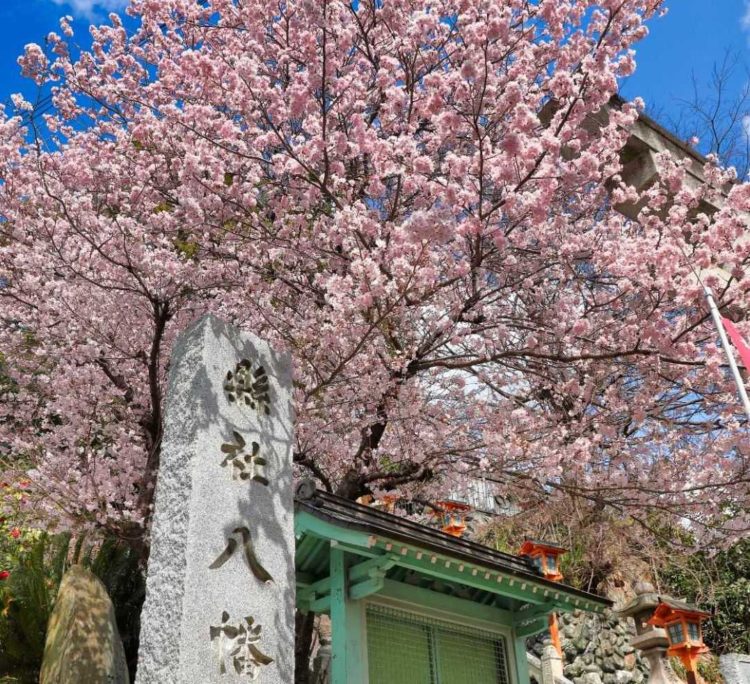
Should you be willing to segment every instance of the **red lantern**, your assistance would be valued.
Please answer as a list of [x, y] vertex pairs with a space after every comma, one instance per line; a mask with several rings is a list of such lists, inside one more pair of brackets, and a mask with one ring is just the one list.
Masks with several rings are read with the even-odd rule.
[[[550, 543], [526, 539], [519, 550], [519, 555], [529, 557], [546, 579], [553, 581], [560, 581], [564, 578], [560, 570], [558, 557], [567, 552], [565, 548]], [[562, 650], [556, 613], [549, 614], [549, 627], [551, 640], [558, 653], [562, 656]]]
[[648, 620], [648, 624], [665, 629], [670, 645], [667, 654], [671, 656], [676, 656], [680, 658], [688, 674], [688, 681], [692, 684], [696, 682], [695, 672], [698, 657], [709, 650], [703, 641], [701, 622], [707, 618], [709, 614], [681, 601], [660, 597], [659, 604], [656, 608], [653, 616]]
[[526, 539], [519, 550], [519, 555], [530, 557], [536, 566], [546, 579], [553, 581], [559, 581], [563, 579], [563, 575], [560, 571], [558, 557], [565, 553], [566, 549], [557, 545], [546, 542]]
[[471, 506], [464, 503], [447, 500], [435, 502], [435, 507], [433, 515], [439, 519], [442, 531], [456, 537], [461, 537], [465, 531], [467, 526], [465, 518], [467, 513], [471, 510]]

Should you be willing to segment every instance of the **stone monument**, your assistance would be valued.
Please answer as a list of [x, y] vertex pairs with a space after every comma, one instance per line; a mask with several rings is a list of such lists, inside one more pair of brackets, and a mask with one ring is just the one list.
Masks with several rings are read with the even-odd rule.
[[160, 465], [157, 482], [136, 683], [141, 684], [207, 684], [256, 680], [265, 684], [287, 684], [294, 681], [294, 616], [295, 596], [292, 465], [291, 450], [293, 430], [291, 362], [289, 356], [277, 353], [263, 341], [235, 329], [213, 316], [204, 316], [177, 339], [171, 357]]
[[125, 655], [116, 622], [113, 604], [104, 585], [93, 573], [79, 565], [73, 565], [63, 576], [48, 626], [39, 684], [80, 684], [84, 682], [100, 682], [110, 684], [129, 684], [129, 678]]

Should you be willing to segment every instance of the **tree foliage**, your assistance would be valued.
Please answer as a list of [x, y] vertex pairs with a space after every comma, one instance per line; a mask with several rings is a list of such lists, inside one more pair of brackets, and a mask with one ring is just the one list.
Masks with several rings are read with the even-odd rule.
[[750, 652], [750, 540], [744, 539], [731, 547], [712, 556], [702, 553], [696, 554], [668, 566], [661, 575], [663, 588], [711, 611], [712, 616], [704, 625], [704, 639], [714, 654]]
[[[664, 157], [661, 179], [641, 195], [622, 181], [620, 153], [641, 104], [625, 104], [600, 114], [635, 65], [632, 49], [661, 5], [658, 0], [529, 0], [342, 1], [133, 0], [127, 27], [118, 16], [92, 30], [93, 48], [77, 51], [69, 23], [19, 60], [25, 73], [51, 92], [52, 109], [39, 113], [19, 96], [0, 122], [0, 277], [5, 325], [0, 333], [12, 389], [0, 412], [0, 439], [8, 445], [10, 466], [21, 456], [34, 462], [30, 474], [44, 515], [137, 536], [148, 519], [159, 455], [167, 362], [176, 334], [197, 316], [210, 310], [292, 352], [295, 361], [296, 465], [345, 497], [394, 487], [430, 495], [473, 473], [492, 474], [501, 493], [526, 511], [554, 500], [580, 500], [649, 527], [648, 509], [690, 525], [704, 541], [747, 529], [747, 435], [692, 266], [705, 271], [721, 302], [746, 334], [748, 244], [743, 241], [750, 188], [734, 184], [715, 215], [701, 213], [701, 199], [728, 188], [733, 174], [707, 163], [705, 187], [691, 184], [684, 164]], [[625, 219], [612, 206], [643, 200], [638, 222]]]

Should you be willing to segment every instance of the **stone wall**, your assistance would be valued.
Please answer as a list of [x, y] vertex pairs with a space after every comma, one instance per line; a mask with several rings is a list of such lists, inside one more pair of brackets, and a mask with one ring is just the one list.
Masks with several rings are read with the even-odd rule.
[[[558, 618], [564, 655], [564, 676], [576, 684], [642, 684], [648, 680], [648, 664], [630, 644], [630, 639], [635, 634], [634, 627], [626, 620], [620, 620], [608, 610], [602, 617], [577, 611], [572, 613], [561, 614]], [[544, 633], [532, 638], [528, 645], [530, 651], [538, 656], [542, 655], [544, 639], [549, 636]]]

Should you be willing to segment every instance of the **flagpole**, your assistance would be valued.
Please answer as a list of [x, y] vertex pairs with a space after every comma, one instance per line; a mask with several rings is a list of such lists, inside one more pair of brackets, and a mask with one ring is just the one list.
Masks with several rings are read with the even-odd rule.
[[713, 320], [719, 333], [720, 338], [736, 385], [746, 414], [749, 422], [750, 420], [750, 401], [742, 377], [740, 373], [729, 342], [724, 327], [719, 310], [716, 304], [711, 290], [708, 286], [704, 285], [704, 289]]

